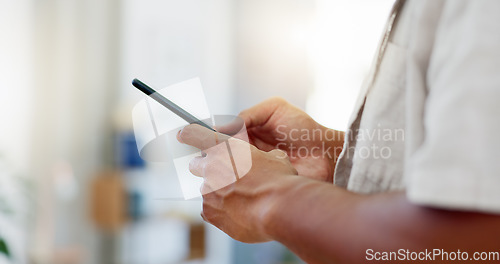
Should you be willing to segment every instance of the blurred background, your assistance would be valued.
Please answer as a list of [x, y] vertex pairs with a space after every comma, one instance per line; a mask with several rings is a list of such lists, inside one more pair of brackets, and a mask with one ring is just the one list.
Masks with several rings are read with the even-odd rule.
[[172, 164], [147, 164], [138, 157], [131, 123], [131, 109], [143, 96], [129, 84], [136, 77], [158, 88], [200, 76], [211, 114], [234, 114], [271, 96], [281, 96], [302, 108], [324, 125], [344, 130], [362, 80], [368, 71], [393, 0], [47, 0], [0, 0], [0, 122], [1, 126], [0, 149], [0, 263], [78, 264], [83, 263], [111, 264], [214, 263], [301, 263], [292, 253], [278, 243], [247, 245], [233, 240], [212, 226], [203, 223], [200, 217], [201, 200], [181, 201], [156, 197], [157, 191], [174, 192], [167, 180]]

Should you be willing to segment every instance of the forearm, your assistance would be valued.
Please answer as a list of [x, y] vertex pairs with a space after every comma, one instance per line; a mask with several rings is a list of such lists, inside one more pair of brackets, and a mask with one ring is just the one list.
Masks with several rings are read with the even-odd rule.
[[437, 248], [453, 251], [460, 250], [488, 250], [497, 251], [500, 246], [500, 229], [498, 228], [500, 221], [498, 216], [470, 213], [445, 211], [412, 205], [405, 197], [404, 193], [394, 193], [366, 196], [354, 194], [332, 185], [292, 176], [284, 185], [293, 186], [281, 196], [275, 196], [272, 208], [265, 218], [265, 229], [272, 238], [284, 244], [309, 263], [331, 263], [336, 260], [340, 263], [366, 263], [366, 249], [377, 251], [396, 251], [401, 248], [416, 251]]

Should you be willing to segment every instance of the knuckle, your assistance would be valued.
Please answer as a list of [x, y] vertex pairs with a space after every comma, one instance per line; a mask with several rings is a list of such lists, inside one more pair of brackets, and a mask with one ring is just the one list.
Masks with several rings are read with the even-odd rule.
[[244, 109], [246, 110], [241, 110], [243, 111], [239, 112], [238, 116], [241, 117], [247, 116], [249, 113], [249, 109]]
[[201, 170], [204, 176], [205, 177], [209, 177], [211, 172], [211, 168], [210, 170], [209, 166], [210, 168], [209, 163], [205, 163], [201, 166]]
[[196, 174], [198, 174], [198, 172], [192, 165], [191, 167], [191, 163], [189, 166], [189, 170], [193, 175], [200, 176]]
[[[209, 186], [208, 184], [204, 183], [200, 188], [201, 193], [204, 197], [205, 196], [210, 193], [212, 192], [212, 190]], [[205, 205], [205, 200], [204, 203]]]
[[201, 211], [200, 215], [202, 219], [206, 222], [208, 222], [208, 221], [204, 213], [202, 212]]
[[195, 158], [191, 160], [189, 164], [189, 169], [192, 174], [199, 176], [201, 176], [202, 175], [198, 175], [201, 170], [200, 169], [200, 165], [202, 165], [198, 158]]
[[210, 215], [211, 207], [206, 204], [208, 203], [203, 202], [202, 209], [202, 214], [203, 218], [206, 222], [210, 222]]
[[273, 96], [275, 97], [271, 97], [269, 101], [274, 104], [276, 104], [283, 105], [288, 103], [284, 98], [277, 96]]
[[278, 158], [284, 159], [288, 159], [288, 154], [284, 150], [278, 149], [274, 149], [269, 152], [269, 153], [275, 157]]

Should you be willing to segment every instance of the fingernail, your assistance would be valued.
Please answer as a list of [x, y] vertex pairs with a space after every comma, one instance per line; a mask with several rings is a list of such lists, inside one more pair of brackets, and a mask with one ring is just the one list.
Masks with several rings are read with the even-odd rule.
[[182, 131], [183, 130], [179, 130], [176, 137], [177, 137], [177, 140], [181, 143], [183, 143], [181, 139], [180, 135]]

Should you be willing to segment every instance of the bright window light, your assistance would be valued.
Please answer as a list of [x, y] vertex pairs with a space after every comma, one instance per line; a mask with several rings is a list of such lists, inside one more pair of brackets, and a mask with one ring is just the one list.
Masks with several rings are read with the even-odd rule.
[[394, 0], [317, 0], [317, 12], [314, 23], [315, 33], [308, 48], [315, 75], [315, 88], [307, 103], [307, 112], [320, 123], [331, 128], [345, 130], [362, 82], [368, 72], [378, 44], [383, 32], [384, 26]]

